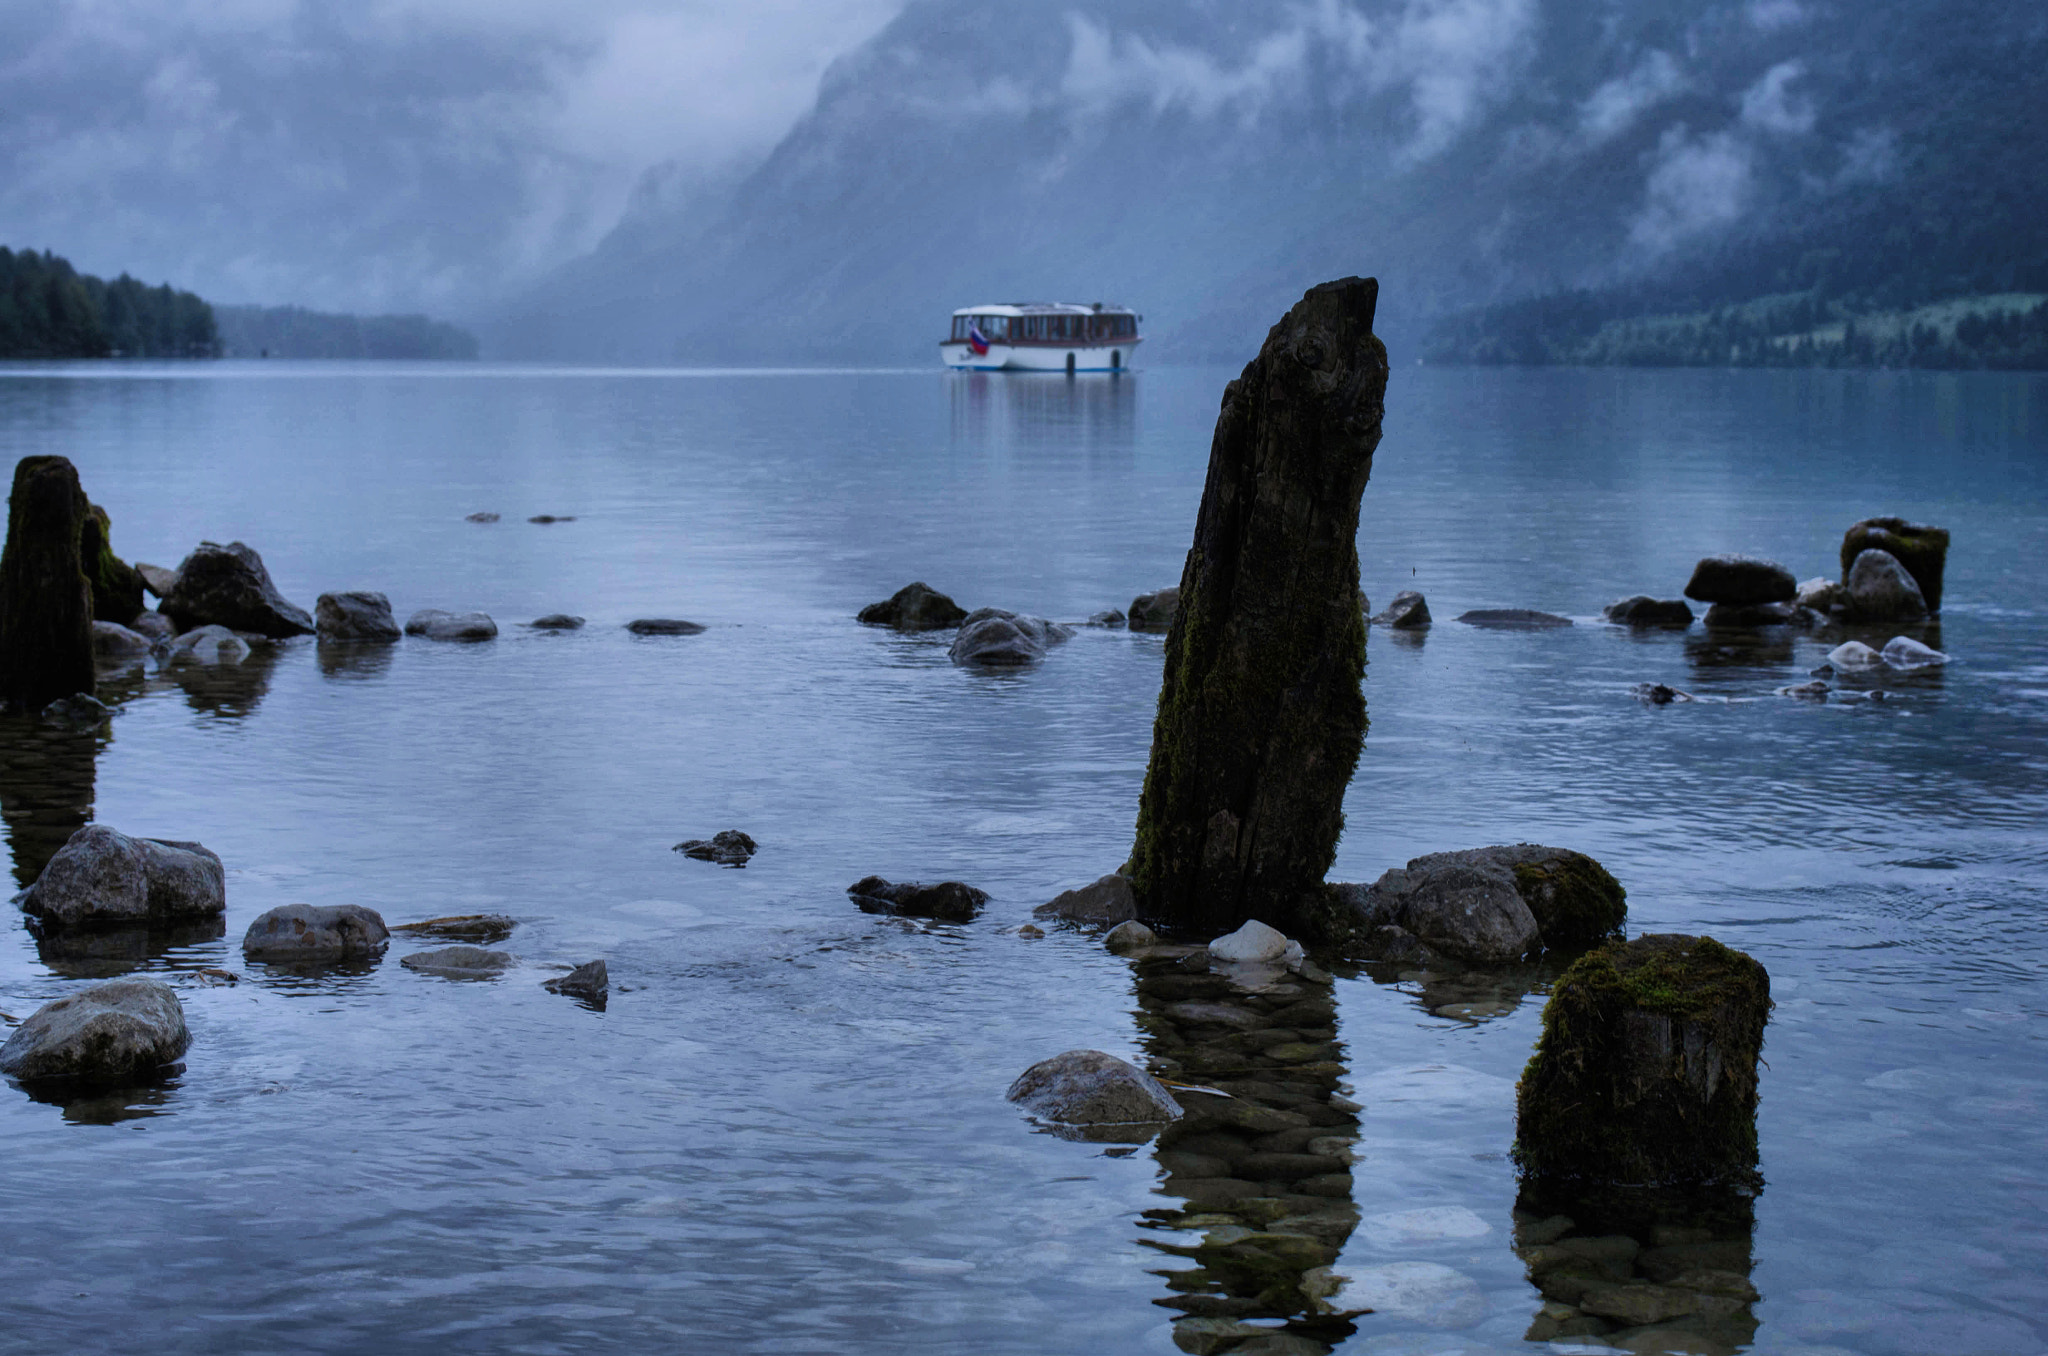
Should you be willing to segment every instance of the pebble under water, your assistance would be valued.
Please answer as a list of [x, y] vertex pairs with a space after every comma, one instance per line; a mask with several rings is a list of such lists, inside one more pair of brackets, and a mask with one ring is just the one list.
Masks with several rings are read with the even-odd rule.
[[[1085, 627], [1036, 667], [988, 675], [949, 664], [947, 639], [858, 626], [854, 611], [920, 579], [958, 599], [1076, 622], [1179, 578], [1226, 371], [1169, 369], [1096, 380], [907, 372], [662, 372], [460, 366], [104, 363], [0, 368], [0, 454], [70, 456], [125, 558], [172, 566], [202, 539], [256, 546], [287, 598], [376, 588], [395, 606], [491, 613], [496, 641], [337, 648], [294, 641], [229, 667], [140, 665], [102, 676], [103, 729], [0, 721], [0, 808], [18, 886], [84, 821], [210, 846], [228, 866], [226, 923], [153, 934], [0, 941], [0, 1008], [15, 1019], [99, 976], [151, 974], [177, 989], [195, 1040], [179, 1077], [149, 1088], [71, 1099], [0, 1086], [10, 1278], [0, 1295], [0, 1350], [579, 1352], [1530, 1352], [2029, 1353], [2048, 1349], [2048, 603], [2048, 380], [1980, 374], [1396, 370], [1359, 538], [1366, 593], [1425, 592], [1436, 625], [1369, 639], [1369, 731], [1333, 876], [1366, 881], [1420, 853], [1531, 839], [1592, 853], [1628, 888], [1631, 931], [1707, 932], [1766, 964], [1776, 1000], [1761, 1083], [1762, 1194], [1650, 1219], [1517, 1194], [1512, 1097], [1555, 968], [1224, 975], [1167, 948], [1123, 959], [1079, 929], [1022, 934], [1033, 908], [1127, 855], [1160, 674], [1162, 637]], [[1954, 656], [1951, 665], [1792, 697], [1839, 637], [1622, 631], [1598, 620], [1617, 597], [1675, 597], [1700, 555], [1744, 550], [1825, 575], [1851, 522], [1891, 512], [1953, 529], [1942, 617], [1911, 635]], [[300, 975], [243, 960], [238, 941], [258, 913], [288, 902], [366, 904], [394, 924], [453, 914], [508, 914], [516, 966], [493, 980], [451, 979], [398, 963], [443, 941], [399, 933], [381, 961]], [[1143, 1144], [1051, 1134], [1002, 1097], [1026, 1065], [1083, 1046], [1233, 1093]], [[972, 923], [863, 914], [845, 887], [865, 876], [972, 882], [993, 898]], [[1485, 630], [1449, 619], [1492, 607], [1565, 614], [1570, 628]], [[541, 985], [601, 957], [612, 987], [602, 1009]], [[671, 850], [732, 828], [759, 846], [740, 869]], [[696, 621], [702, 634], [634, 635], [638, 618]], [[578, 631], [522, 626], [551, 612], [587, 617]]]

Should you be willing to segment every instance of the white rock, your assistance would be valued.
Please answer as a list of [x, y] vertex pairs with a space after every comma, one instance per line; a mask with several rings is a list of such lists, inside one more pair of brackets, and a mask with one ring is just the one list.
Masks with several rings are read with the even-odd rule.
[[1882, 661], [1894, 668], [1909, 669], [1943, 665], [1949, 662], [1950, 656], [1909, 637], [1899, 636], [1889, 641], [1881, 652]]
[[1461, 1272], [1435, 1262], [1403, 1261], [1363, 1268], [1351, 1268], [1347, 1283], [1326, 1301], [1330, 1309], [1341, 1313], [1371, 1308], [1381, 1319], [1404, 1320], [1441, 1328], [1466, 1328], [1481, 1321], [1486, 1315], [1486, 1305], [1478, 1284]]
[[1208, 949], [1213, 959], [1229, 962], [1278, 962], [1285, 956], [1291, 943], [1285, 935], [1257, 920], [1249, 920], [1235, 931], [1211, 942]]
[[1839, 672], [1854, 672], [1880, 667], [1885, 661], [1879, 653], [1863, 642], [1851, 640], [1843, 643], [1830, 652], [1827, 658], [1829, 663]]
[[167, 654], [170, 662], [194, 662], [213, 665], [239, 664], [250, 654], [248, 644], [226, 627], [216, 624], [208, 624], [181, 634], [170, 643]]
[[1104, 940], [1105, 947], [1112, 952], [1120, 954], [1150, 947], [1158, 943], [1157, 935], [1147, 926], [1134, 920], [1130, 920], [1119, 924], [1108, 933]]
[[1445, 1206], [1384, 1213], [1369, 1216], [1362, 1222], [1360, 1230], [1363, 1240], [1379, 1250], [1396, 1251], [1431, 1244], [1468, 1241], [1492, 1233], [1492, 1226], [1473, 1210], [1462, 1206]]

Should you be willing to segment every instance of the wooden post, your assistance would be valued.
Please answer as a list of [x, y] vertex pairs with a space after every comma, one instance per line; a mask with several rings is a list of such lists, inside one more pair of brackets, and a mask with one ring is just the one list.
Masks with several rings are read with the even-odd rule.
[[12, 707], [38, 709], [57, 699], [94, 690], [92, 589], [81, 565], [81, 538], [90, 507], [74, 466], [63, 456], [43, 455], [23, 458], [16, 467], [9, 503], [8, 531], [4, 551], [0, 553], [0, 700]]

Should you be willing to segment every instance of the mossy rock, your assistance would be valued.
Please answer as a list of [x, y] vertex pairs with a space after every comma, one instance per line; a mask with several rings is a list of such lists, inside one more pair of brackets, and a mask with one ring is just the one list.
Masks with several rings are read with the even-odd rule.
[[1542, 859], [1516, 862], [1512, 868], [1521, 897], [1537, 919], [1546, 949], [1587, 947], [1619, 936], [1626, 920], [1626, 892], [1615, 877], [1590, 856], [1574, 851], [1561, 849]]
[[1543, 1014], [1541, 1039], [1518, 1085], [1516, 1161], [1528, 1176], [1616, 1184], [1760, 1184], [1756, 1131], [1757, 1070], [1770, 1003], [1768, 974], [1757, 961], [1710, 938], [1654, 934], [1591, 950], [1560, 976]]
[[110, 517], [103, 507], [91, 505], [83, 523], [80, 536], [80, 563], [91, 588], [93, 620], [126, 624], [144, 610], [144, 580], [138, 569], [118, 558], [110, 547]]
[[1882, 517], [1860, 521], [1845, 533], [1839, 556], [1845, 581], [1857, 556], [1866, 550], [1877, 549], [1891, 554], [1915, 580], [1930, 613], [1940, 609], [1946, 555], [1951, 534], [1944, 528], [1912, 523], [1898, 517]]

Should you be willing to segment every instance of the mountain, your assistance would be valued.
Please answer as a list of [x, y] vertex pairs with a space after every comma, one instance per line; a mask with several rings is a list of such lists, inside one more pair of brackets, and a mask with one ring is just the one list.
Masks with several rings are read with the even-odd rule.
[[1739, 0], [1375, 0], [1086, 0], [1048, 9], [983, 0], [914, 0], [885, 30], [830, 68], [813, 108], [760, 166], [724, 183], [650, 179], [613, 235], [485, 326], [485, 345], [497, 354], [686, 361], [929, 360], [945, 314], [958, 305], [1026, 297], [1124, 302], [1146, 313], [1150, 361], [1238, 358], [1309, 283], [1352, 272], [1380, 276], [1382, 329], [1399, 357], [1417, 352], [1446, 317], [1528, 297], [1583, 293], [1668, 308], [1828, 287], [1889, 290], [1918, 304], [1961, 289], [2023, 291], [2048, 255], [2042, 150], [2048, 10], [2013, 0]]

